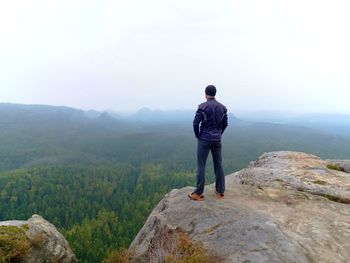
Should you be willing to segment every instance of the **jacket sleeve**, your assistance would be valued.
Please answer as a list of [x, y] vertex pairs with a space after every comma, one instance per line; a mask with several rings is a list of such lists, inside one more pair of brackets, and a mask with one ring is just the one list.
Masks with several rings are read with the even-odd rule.
[[203, 112], [202, 110], [198, 108], [195, 115], [193, 122], [193, 127], [194, 133], [196, 138], [199, 138], [200, 132], [199, 126], [200, 124], [203, 120]]
[[228, 121], [227, 110], [225, 107], [224, 112], [224, 113], [222, 117], [222, 131], [221, 133], [223, 134], [228, 125]]

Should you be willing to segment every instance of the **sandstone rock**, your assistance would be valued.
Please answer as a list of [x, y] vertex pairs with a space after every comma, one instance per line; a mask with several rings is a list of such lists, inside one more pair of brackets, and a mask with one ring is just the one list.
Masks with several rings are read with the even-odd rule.
[[350, 160], [326, 160], [328, 164], [332, 165], [336, 165], [337, 166], [342, 170], [347, 173], [350, 173]]
[[[206, 249], [222, 257], [222, 262], [350, 262], [350, 177], [348, 173], [327, 169], [328, 161], [322, 160], [316, 156], [294, 152], [273, 152], [264, 154], [256, 161], [251, 163], [247, 168], [226, 177], [226, 191], [224, 201], [216, 198], [213, 185], [206, 186], [205, 193], [206, 200], [202, 202], [190, 201], [186, 194], [194, 189], [191, 187], [170, 191], [152, 212], [147, 221], [130, 246], [130, 250], [134, 250], [136, 262], [160, 262], [164, 258], [164, 254], [159, 253], [162, 249], [157, 241], [167, 232], [180, 231], [186, 232], [193, 241], [201, 241]], [[158, 258], [154, 257], [154, 251], [158, 251]]]
[[25, 231], [26, 236], [30, 242], [30, 248], [28, 252], [20, 262], [27, 263], [47, 263], [51, 262], [60, 263], [72, 263], [76, 262], [76, 258], [62, 234], [59, 233], [53, 224], [50, 223], [40, 216], [38, 215], [33, 215], [29, 220], [25, 221], [12, 220], [10, 221], [4, 221], [0, 222], [0, 226], [11, 226], [22, 227]]

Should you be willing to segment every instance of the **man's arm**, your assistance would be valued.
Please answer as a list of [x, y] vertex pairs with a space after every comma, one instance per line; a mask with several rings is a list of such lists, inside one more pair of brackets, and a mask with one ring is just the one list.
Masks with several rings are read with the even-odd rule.
[[227, 110], [225, 107], [225, 111], [222, 118], [222, 134], [223, 134], [228, 125], [228, 121]]
[[199, 126], [200, 124], [203, 120], [203, 111], [201, 109], [197, 109], [196, 114], [193, 121], [193, 125], [194, 133], [196, 138], [199, 138], [200, 132]]

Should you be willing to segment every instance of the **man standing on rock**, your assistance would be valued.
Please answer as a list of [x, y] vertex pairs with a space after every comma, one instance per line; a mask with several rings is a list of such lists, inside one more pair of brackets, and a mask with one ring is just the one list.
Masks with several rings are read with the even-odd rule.
[[225, 183], [225, 179], [222, 165], [221, 142], [221, 137], [228, 124], [227, 117], [227, 111], [226, 107], [215, 99], [216, 91], [216, 86], [210, 85], [205, 88], [205, 96], [207, 101], [199, 105], [194, 118], [193, 125], [195, 136], [198, 140], [197, 149], [197, 163], [198, 167], [197, 172], [197, 183], [194, 191], [188, 194], [189, 198], [193, 200], [200, 201], [204, 200], [205, 173], [206, 161], [210, 150], [213, 158], [214, 169], [216, 180], [215, 185], [217, 198], [224, 199]]

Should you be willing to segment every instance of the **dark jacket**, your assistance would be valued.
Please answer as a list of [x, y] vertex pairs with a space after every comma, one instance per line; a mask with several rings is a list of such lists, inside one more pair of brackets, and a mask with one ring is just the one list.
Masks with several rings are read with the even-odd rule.
[[213, 98], [209, 98], [207, 101], [199, 105], [194, 118], [193, 125], [194, 131], [196, 138], [203, 140], [210, 141], [221, 141], [221, 136], [226, 128], [228, 124], [227, 115], [227, 110], [225, 106], [217, 101]]

